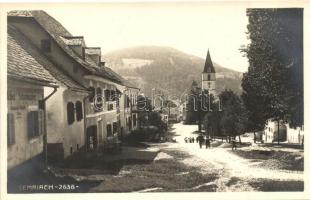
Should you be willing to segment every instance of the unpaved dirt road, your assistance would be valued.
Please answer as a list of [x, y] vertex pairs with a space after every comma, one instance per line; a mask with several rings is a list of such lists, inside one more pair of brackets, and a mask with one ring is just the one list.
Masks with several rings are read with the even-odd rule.
[[192, 133], [197, 130], [197, 125], [184, 125], [180, 123], [173, 125], [172, 130], [175, 134], [174, 138], [177, 143], [170, 143], [162, 148], [165, 149], [173, 149], [188, 153], [191, 156], [183, 160], [183, 163], [190, 166], [200, 167], [202, 171], [207, 170], [212, 170], [212, 168], [219, 171], [219, 178], [213, 183], [217, 185], [217, 191], [251, 191], [256, 190], [248, 183], [255, 179], [266, 179], [280, 181], [303, 181], [303, 171], [276, 170], [254, 167], [255, 162], [253, 163], [246, 159], [232, 153], [230, 148], [215, 147], [210, 149], [205, 149], [205, 146], [200, 150], [198, 143], [185, 143], [184, 138], [187, 137], [195, 137], [198, 135]]

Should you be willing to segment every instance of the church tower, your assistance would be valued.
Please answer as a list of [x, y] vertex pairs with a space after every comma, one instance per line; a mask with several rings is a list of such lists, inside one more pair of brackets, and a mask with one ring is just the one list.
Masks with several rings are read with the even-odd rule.
[[213, 96], [216, 96], [215, 83], [216, 85], [216, 74], [211, 58], [209, 50], [208, 50], [206, 59], [204, 69], [202, 73], [202, 89], [204, 90], [208, 90], [209, 92], [209, 94], [213, 94]]

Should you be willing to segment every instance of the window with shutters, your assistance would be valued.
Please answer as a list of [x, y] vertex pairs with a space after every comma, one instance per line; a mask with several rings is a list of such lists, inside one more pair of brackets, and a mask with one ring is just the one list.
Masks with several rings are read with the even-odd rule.
[[112, 128], [111, 124], [107, 124], [106, 128], [107, 130], [107, 137], [113, 136], [112, 135]]
[[41, 40], [41, 49], [44, 53], [48, 53], [51, 52], [51, 40], [49, 39], [45, 39]]
[[77, 121], [81, 121], [83, 118], [83, 109], [81, 101], [77, 101], [75, 105], [76, 107], [76, 117]]
[[75, 121], [74, 104], [71, 102], [70, 101], [67, 105], [67, 121], [69, 125], [73, 123]]
[[113, 122], [113, 134], [116, 134], [118, 131], [118, 126], [117, 122]]
[[31, 139], [38, 136], [42, 135], [44, 132], [44, 114], [43, 110], [40, 110], [36, 111], [32, 111], [28, 112], [27, 117], [27, 128], [28, 138]]
[[7, 144], [10, 145], [14, 144], [15, 142], [15, 123], [14, 114], [12, 113], [8, 113], [7, 116]]

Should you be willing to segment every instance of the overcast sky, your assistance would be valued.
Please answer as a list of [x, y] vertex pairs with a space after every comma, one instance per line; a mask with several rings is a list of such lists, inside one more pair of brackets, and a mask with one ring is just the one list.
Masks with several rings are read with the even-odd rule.
[[103, 53], [118, 49], [134, 46], [147, 45], [168, 46], [204, 58], [209, 47], [213, 61], [225, 67], [243, 72], [247, 70], [248, 64], [247, 59], [239, 52], [240, 46], [248, 43], [247, 37], [245, 33], [248, 20], [245, 13], [246, 7], [233, 4], [225, 7], [221, 4], [218, 5], [205, 3], [187, 4], [183, 3], [173, 4], [145, 4], [109, 4], [95, 5], [89, 4], [82, 7], [74, 6], [67, 7], [61, 6], [54, 8], [49, 8], [43, 9], [61, 23], [74, 35], [78, 36], [83, 35], [88, 46], [97, 46], [101, 47]]

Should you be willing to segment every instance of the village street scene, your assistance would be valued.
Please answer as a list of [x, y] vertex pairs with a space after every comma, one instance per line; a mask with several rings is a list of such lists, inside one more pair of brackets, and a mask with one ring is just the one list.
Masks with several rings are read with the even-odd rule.
[[98, 6], [87, 16], [81, 16], [80, 12], [88, 8], [74, 8], [69, 16], [67, 8], [25, 9], [10, 10], [7, 14], [7, 192], [12, 194], [19, 193], [62, 193], [187, 192], [304, 192], [304, 131], [303, 8], [255, 8], [237, 7], [233, 9], [218, 8], [228, 16], [224, 21], [210, 4], [194, 5], [185, 8], [179, 5], [114, 5]]

